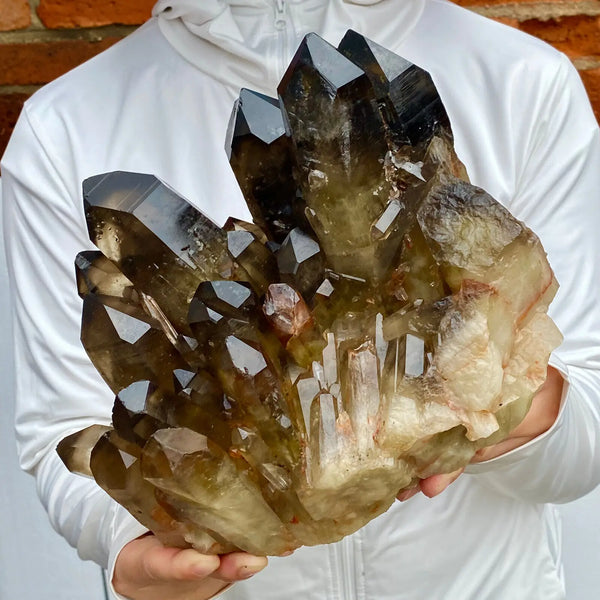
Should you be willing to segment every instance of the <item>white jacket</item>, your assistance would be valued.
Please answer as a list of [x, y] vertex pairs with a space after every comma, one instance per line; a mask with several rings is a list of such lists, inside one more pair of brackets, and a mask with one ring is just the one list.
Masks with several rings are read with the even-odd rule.
[[79, 341], [81, 306], [74, 280], [73, 258], [80, 250], [93, 248], [87, 236], [80, 189], [83, 178], [116, 169], [155, 174], [219, 223], [231, 215], [249, 218], [223, 149], [227, 120], [241, 85], [274, 95], [276, 85], [302, 35], [312, 29], [336, 45], [348, 27], [357, 30], [431, 72], [451, 119], [458, 152], [475, 184], [486, 189], [540, 236], [562, 288], [549, 310], [566, 338], [550, 359], [567, 380], [560, 416], [553, 428], [529, 444], [491, 461], [474, 466], [442, 495], [432, 500], [420, 496], [396, 505], [361, 531], [337, 544], [299, 550], [290, 558], [274, 559], [264, 572], [222, 594], [225, 599], [302, 600], [557, 600], [565, 597], [560, 571], [559, 528], [550, 502], [566, 502], [591, 490], [600, 480], [600, 261], [600, 136], [580, 80], [566, 58], [539, 41], [441, 0], [207, 0], [160, 0], [152, 20], [127, 39], [36, 93], [26, 104], [2, 162], [5, 234], [14, 301], [17, 384], [17, 425], [22, 465], [36, 476], [39, 492], [54, 526], [78, 549], [81, 556], [111, 567], [122, 546], [145, 530], [91, 481], [68, 473], [53, 450], [62, 437], [93, 423], [109, 423], [113, 397], [89, 361]]

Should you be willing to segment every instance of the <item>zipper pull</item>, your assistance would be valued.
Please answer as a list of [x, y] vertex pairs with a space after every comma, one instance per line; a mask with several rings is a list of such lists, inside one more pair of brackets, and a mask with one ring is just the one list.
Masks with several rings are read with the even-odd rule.
[[285, 0], [276, 0], [275, 5], [275, 27], [277, 30], [281, 30], [285, 29], [287, 25], [286, 14]]

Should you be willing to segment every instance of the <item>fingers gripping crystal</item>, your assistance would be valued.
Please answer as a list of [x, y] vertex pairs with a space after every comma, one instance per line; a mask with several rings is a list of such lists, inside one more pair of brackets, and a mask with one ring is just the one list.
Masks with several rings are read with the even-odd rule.
[[100, 251], [79, 253], [76, 262], [78, 289], [84, 301], [81, 338], [88, 354], [115, 395], [112, 427], [97, 425], [63, 439], [57, 450], [70, 470], [89, 476], [167, 544], [216, 554], [238, 549], [258, 554], [282, 555], [300, 546], [336, 542], [387, 510], [399, 492], [413, 488], [421, 478], [457, 470], [467, 464], [478, 449], [499, 442], [523, 419], [535, 394], [544, 381], [550, 352], [561, 342], [560, 334], [546, 313], [558, 286], [537, 236], [484, 191], [472, 185], [454, 150], [451, 123], [429, 73], [351, 30], [336, 49], [314, 34], [306, 36], [285, 74], [274, 99], [245, 89], [235, 104], [228, 134], [228, 156], [255, 223], [229, 219], [222, 229], [152, 175], [118, 172], [99, 175], [84, 182], [84, 203], [90, 237]]

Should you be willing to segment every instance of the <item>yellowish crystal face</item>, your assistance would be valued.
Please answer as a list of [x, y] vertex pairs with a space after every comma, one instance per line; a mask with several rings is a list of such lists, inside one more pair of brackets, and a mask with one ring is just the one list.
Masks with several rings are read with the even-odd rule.
[[478, 449], [500, 441], [521, 421], [545, 376], [549, 354], [562, 338], [545, 312], [558, 287], [538, 238], [484, 191], [471, 185], [454, 149], [450, 123], [429, 74], [352, 31], [347, 34], [337, 50], [312, 33], [305, 38], [280, 85], [278, 101], [244, 89], [233, 111], [229, 139], [231, 163], [253, 216], [254, 225], [231, 219], [221, 229], [153, 176], [116, 172], [94, 177], [83, 184], [89, 235], [100, 251], [80, 253], [75, 263], [83, 305], [82, 343], [115, 395], [112, 428], [94, 426], [61, 441], [58, 452], [72, 471], [93, 476], [104, 489], [167, 544], [218, 554], [239, 549], [257, 554], [281, 555], [300, 546], [333, 542], [353, 532], [387, 509], [398, 492], [415, 486], [419, 479], [465, 466]]

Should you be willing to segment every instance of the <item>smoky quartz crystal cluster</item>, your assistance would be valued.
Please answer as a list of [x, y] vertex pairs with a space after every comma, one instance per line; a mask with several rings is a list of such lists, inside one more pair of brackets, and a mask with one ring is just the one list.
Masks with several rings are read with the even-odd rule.
[[562, 338], [545, 312], [558, 287], [538, 238], [483, 190], [472, 185], [454, 150], [449, 118], [428, 73], [351, 30], [336, 49], [314, 34], [306, 36], [278, 87], [278, 100], [244, 89], [233, 111], [230, 129], [230, 160], [255, 222], [230, 219], [222, 229], [153, 176], [115, 171], [84, 182], [85, 209], [90, 237], [100, 251], [81, 252], [76, 259], [77, 280], [83, 303], [82, 342], [96, 367], [116, 395], [111, 427], [95, 425], [64, 439], [57, 450], [71, 471], [93, 476], [101, 487], [167, 544], [218, 554], [240, 549], [257, 554], [280, 555], [300, 546], [333, 542], [357, 530], [390, 506], [397, 494], [433, 474], [453, 471], [469, 462], [477, 450], [502, 440], [522, 419], [545, 377], [549, 354]]

